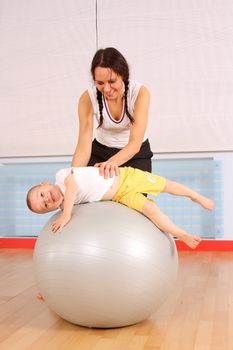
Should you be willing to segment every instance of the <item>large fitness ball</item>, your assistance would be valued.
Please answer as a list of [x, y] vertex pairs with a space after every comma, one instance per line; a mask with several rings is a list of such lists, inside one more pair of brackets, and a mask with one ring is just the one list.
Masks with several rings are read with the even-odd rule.
[[37, 284], [40, 292], [44, 297], [50, 308], [63, 318], [71, 322], [82, 326], [108, 328], [130, 325], [148, 318], [160, 305], [173, 288], [177, 273], [177, 252], [173, 239], [156, 228], [152, 222], [140, 213], [123, 205], [109, 201], [74, 206], [72, 219], [63, 229], [60, 233], [52, 233], [51, 224], [58, 214], [54, 215], [45, 226], [39, 235], [34, 252], [34, 265]]

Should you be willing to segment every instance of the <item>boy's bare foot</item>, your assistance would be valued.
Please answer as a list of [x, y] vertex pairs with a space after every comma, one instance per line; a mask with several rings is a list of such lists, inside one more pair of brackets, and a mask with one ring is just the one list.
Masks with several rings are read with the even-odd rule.
[[39, 301], [43, 301], [44, 303], [45, 300], [42, 294], [40, 293], [38, 293], [36, 297]]
[[198, 246], [201, 241], [201, 238], [199, 236], [195, 236], [187, 233], [184, 233], [180, 238], [183, 242], [187, 244], [190, 248], [194, 249]]
[[193, 199], [191, 200], [197, 203], [203, 207], [204, 208], [211, 211], [212, 210], [214, 209], [214, 202], [206, 197], [201, 195], [197, 195], [196, 197], [190, 199]]

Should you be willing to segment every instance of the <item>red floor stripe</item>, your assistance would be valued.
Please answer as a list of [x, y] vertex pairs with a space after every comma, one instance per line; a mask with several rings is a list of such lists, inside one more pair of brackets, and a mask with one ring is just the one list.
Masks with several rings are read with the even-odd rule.
[[[37, 237], [3, 237], [1, 238], [0, 239], [0, 248], [24, 248], [33, 249], [35, 245]], [[202, 240], [198, 247], [194, 250], [197, 251], [233, 251], [233, 240]], [[177, 248], [178, 251], [193, 251], [192, 249], [188, 247], [182, 242], [178, 240], [175, 241]]]
[[[196, 251], [233, 251], [233, 240], [202, 240], [198, 246], [195, 250]], [[179, 251], [193, 251], [193, 249], [189, 248], [184, 242], [177, 240], [176, 239], [176, 244], [178, 252]]]
[[28, 237], [30, 238], [22, 237], [3, 237], [5, 238], [0, 238], [0, 248], [26, 248], [33, 249], [35, 245], [36, 241], [36, 237]]

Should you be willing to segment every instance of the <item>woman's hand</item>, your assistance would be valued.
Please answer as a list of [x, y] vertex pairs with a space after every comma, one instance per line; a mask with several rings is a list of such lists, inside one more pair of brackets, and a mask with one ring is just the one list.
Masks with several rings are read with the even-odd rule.
[[94, 166], [99, 168], [99, 173], [102, 177], [103, 175], [105, 179], [110, 178], [108, 177], [112, 178], [114, 175], [114, 173], [116, 177], [117, 176], [119, 175], [119, 169], [117, 164], [113, 162], [109, 161], [105, 161], [107, 162], [96, 163]]
[[52, 232], [60, 232], [65, 225], [70, 221], [71, 217], [71, 215], [67, 215], [61, 214], [57, 220], [53, 222], [51, 226]]

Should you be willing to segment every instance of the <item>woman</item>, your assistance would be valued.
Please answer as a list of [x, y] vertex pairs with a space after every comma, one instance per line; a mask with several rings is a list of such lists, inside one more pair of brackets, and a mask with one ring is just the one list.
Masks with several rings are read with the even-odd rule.
[[[92, 76], [95, 83], [93, 87], [87, 90], [81, 95], [78, 106], [79, 124], [79, 134], [78, 141], [71, 165], [75, 167], [90, 165], [99, 167], [100, 172], [105, 178], [112, 177], [114, 173], [118, 176], [118, 166], [129, 166], [151, 172], [151, 157], [154, 155], [151, 151], [149, 142], [146, 135], [146, 131], [150, 98], [147, 88], [135, 81], [129, 80], [129, 70], [128, 63], [120, 52], [114, 48], [99, 49], [95, 55], [92, 62], [91, 69]], [[95, 138], [93, 142], [94, 116], [99, 126], [95, 129]]]

